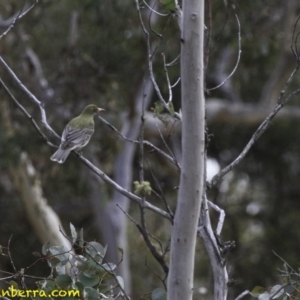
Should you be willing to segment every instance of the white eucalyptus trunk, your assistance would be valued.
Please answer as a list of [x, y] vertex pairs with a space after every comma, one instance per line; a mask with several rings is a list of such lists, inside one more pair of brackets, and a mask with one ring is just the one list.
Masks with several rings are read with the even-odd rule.
[[205, 114], [204, 85], [203, 46], [204, 28], [204, 0], [183, 0], [182, 25], [181, 67], [182, 121], [182, 166], [179, 191], [178, 200], [172, 235], [170, 261], [170, 267], [168, 279], [168, 300], [191, 300], [193, 293], [194, 261], [200, 208], [203, 194], [204, 182]]

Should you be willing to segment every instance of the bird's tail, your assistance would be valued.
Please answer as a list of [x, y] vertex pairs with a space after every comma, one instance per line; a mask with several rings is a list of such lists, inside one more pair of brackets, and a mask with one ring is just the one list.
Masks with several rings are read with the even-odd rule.
[[61, 164], [62, 163], [64, 162], [70, 153], [71, 151], [71, 149], [64, 149], [66, 150], [59, 148], [58, 149], [53, 155], [52, 155], [50, 159], [53, 161], [56, 161]]

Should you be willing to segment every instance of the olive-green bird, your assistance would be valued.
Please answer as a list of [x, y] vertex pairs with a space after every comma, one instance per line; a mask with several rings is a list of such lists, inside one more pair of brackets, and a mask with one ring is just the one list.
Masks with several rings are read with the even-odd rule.
[[51, 160], [59, 163], [63, 163], [66, 159], [72, 150], [80, 151], [83, 147], [87, 145], [91, 137], [94, 132], [94, 115], [105, 110], [94, 105], [87, 105], [84, 109], [80, 115], [72, 119], [66, 126], [62, 134], [61, 143], [57, 151], [51, 156]]

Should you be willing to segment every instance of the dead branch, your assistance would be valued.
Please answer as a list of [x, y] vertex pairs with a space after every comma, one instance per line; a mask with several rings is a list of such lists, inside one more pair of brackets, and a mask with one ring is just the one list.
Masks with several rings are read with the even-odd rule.
[[225, 84], [229, 79], [233, 76], [237, 69], [239, 64], [242, 50], [241, 49], [241, 27], [239, 19], [237, 14], [235, 14], [235, 16], [238, 26], [238, 53], [237, 60], [235, 66], [232, 71], [224, 81], [215, 87], [207, 89], [207, 92], [209, 92], [218, 88]]

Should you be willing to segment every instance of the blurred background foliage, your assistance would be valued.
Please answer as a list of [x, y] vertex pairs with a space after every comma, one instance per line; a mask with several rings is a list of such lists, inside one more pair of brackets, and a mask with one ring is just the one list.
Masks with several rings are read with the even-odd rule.
[[[133, 0], [112, 1], [108, 0], [40, 0], [38, 5], [25, 17], [0, 42], [0, 53], [22, 81], [44, 104], [50, 125], [60, 134], [69, 119], [80, 112], [86, 104], [93, 103], [106, 109], [105, 118], [116, 127], [120, 129], [123, 113], [130, 113], [134, 104], [133, 98], [147, 70], [146, 44]], [[274, 255], [274, 251], [298, 269], [300, 192], [299, 178], [300, 174], [300, 139], [299, 120], [287, 117], [276, 121], [255, 145], [240, 165], [223, 179], [219, 186], [209, 191], [209, 199], [225, 210], [226, 216], [222, 240], [235, 240], [237, 247], [227, 255], [229, 275], [236, 282], [230, 289], [230, 296], [236, 295], [246, 289], [252, 289], [255, 285], [270, 286], [280, 280], [277, 268], [282, 268], [282, 261]], [[28, 153], [41, 177], [44, 196], [59, 216], [67, 229], [70, 221], [78, 228], [84, 227], [87, 240], [101, 240], [101, 235], [94, 227], [95, 217], [91, 203], [87, 200], [89, 193], [87, 170], [71, 155], [63, 166], [51, 162], [49, 158], [54, 150], [45, 145], [32, 126], [1, 89], [0, 114], [0, 221], [0, 245], [6, 245], [9, 238], [13, 233], [11, 248], [15, 265], [20, 268], [28, 265], [36, 259], [30, 253], [41, 249], [41, 245], [29, 226], [11, 172], [17, 164], [22, 150]], [[239, 1], [235, 2], [241, 25], [242, 55], [238, 69], [230, 81], [230, 92], [221, 88], [206, 95], [208, 103], [212, 98], [221, 99], [230, 106], [236, 104], [256, 104], [258, 112], [263, 109], [262, 93], [275, 67], [282, 59], [283, 49], [289, 48], [292, 35], [292, 27], [300, 6], [295, 0], [289, 2], [294, 4], [291, 16], [285, 0], [265, 1]], [[234, 66], [238, 50], [238, 29], [230, 3], [226, 9], [223, 1], [213, 1], [212, 6], [212, 33], [206, 83], [208, 88], [220, 83], [219, 71], [227, 50], [231, 53], [226, 60], [225, 70], [228, 75]], [[212, 121], [208, 120], [208, 132], [211, 136], [208, 148], [208, 156], [215, 159], [220, 167], [224, 167], [238, 155], [259, 125], [258, 121], [248, 122], [216, 118]], [[128, 235], [132, 277], [133, 295], [135, 299], [162, 285], [156, 273], [162, 275], [134, 224], [128, 222]], [[88, 158], [91, 153], [96, 156], [102, 170], [112, 177], [114, 159], [122, 148], [123, 142], [97, 119], [96, 132], [90, 144], [83, 152]], [[160, 53], [165, 53], [168, 62], [177, 57], [180, 49], [180, 36], [175, 18], [169, 17], [159, 17], [153, 28], [160, 33], [168, 22], [155, 62], [155, 74], [164, 95], [168, 92]], [[155, 182], [151, 174], [152, 170], [170, 205], [175, 209], [179, 173], [160, 157], [151, 153], [145, 153], [150, 163], [145, 165], [145, 178], [155, 187]], [[212, 274], [205, 251], [199, 239], [196, 259], [195, 280], [195, 299], [210, 299]], [[0, 75], [20, 102], [36, 120], [40, 121], [39, 110], [10, 78], [4, 68], [0, 65]], [[170, 237], [170, 224], [155, 214], [147, 212], [147, 224], [151, 233], [167, 244]], [[23, 6], [23, 0], [0, 1], [0, 14], [3, 21], [10, 18]], [[285, 56], [286, 65], [275, 87], [280, 91], [295, 63], [290, 50]], [[41, 83], [41, 76], [35, 72], [28, 55], [30, 49], [38, 57], [46, 82]], [[104, 203], [110, 200], [112, 190], [104, 184], [98, 199]], [[45, 264], [34, 267], [31, 271], [35, 276], [46, 276], [48, 271]], [[177, 112], [180, 107], [180, 89], [178, 85], [174, 90], [174, 105]], [[171, 82], [175, 82], [179, 75], [179, 64], [169, 69]], [[146, 137], [159, 146], [163, 145], [158, 133], [146, 135]], [[130, 216], [139, 219], [139, 208], [133, 203], [130, 208]], [[11, 269], [9, 261], [3, 257], [0, 262], [1, 270]], [[134, 180], [138, 180], [138, 151], [134, 165]], [[295, 76], [290, 91], [299, 87], [299, 76]], [[160, 205], [154, 196], [147, 199], [156, 205]], [[170, 130], [165, 137], [167, 142], [174, 133]], [[212, 212], [213, 223], [217, 222], [217, 214]], [[300, 99], [294, 99], [292, 105], [296, 108]], [[282, 26], [288, 18], [291, 26]], [[154, 94], [151, 106], [158, 100]], [[157, 42], [158, 36], [152, 34], [153, 41]], [[54, 137], [48, 136], [53, 142], [57, 143]], [[169, 145], [176, 152], [174, 143]], [[157, 2], [156, 9], [162, 9]]]

